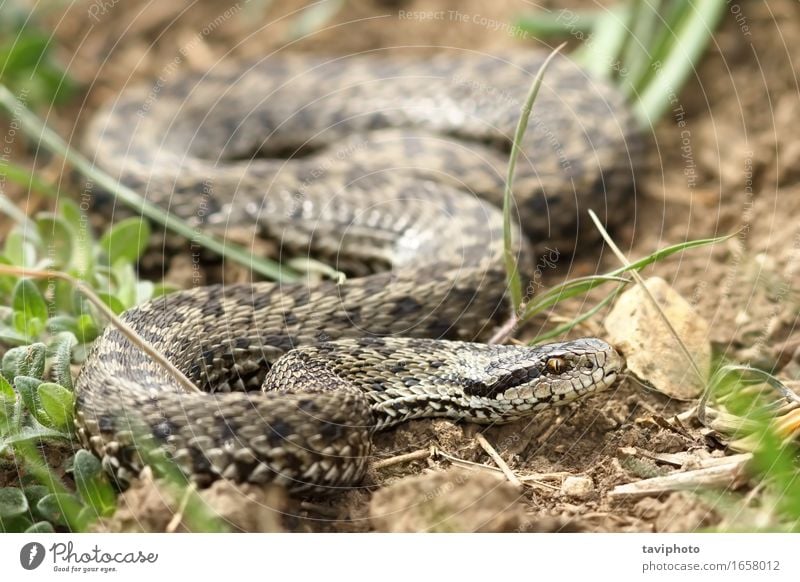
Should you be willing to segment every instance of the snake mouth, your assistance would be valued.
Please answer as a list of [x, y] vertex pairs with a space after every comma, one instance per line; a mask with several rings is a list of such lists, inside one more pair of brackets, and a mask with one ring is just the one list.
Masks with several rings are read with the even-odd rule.
[[618, 379], [618, 371], [612, 371], [605, 374], [603, 380], [606, 386], [612, 386]]
[[612, 349], [608, 355], [606, 364], [607, 368], [603, 377], [603, 381], [607, 387], [610, 387], [621, 379], [624, 375], [627, 367], [625, 358], [620, 353], [613, 349]]

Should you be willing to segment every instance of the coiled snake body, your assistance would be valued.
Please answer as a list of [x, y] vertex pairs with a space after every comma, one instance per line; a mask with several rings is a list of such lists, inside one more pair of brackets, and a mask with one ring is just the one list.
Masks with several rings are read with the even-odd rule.
[[[352, 275], [345, 283], [293, 284], [271, 283], [201, 287], [162, 297], [125, 313], [126, 321], [205, 392], [190, 394], [112, 327], [97, 342], [78, 379], [78, 422], [80, 437], [123, 482], [143, 466], [143, 450], [170, 457], [201, 486], [219, 478], [259, 483], [275, 481], [295, 492], [326, 491], [359, 482], [369, 461], [372, 433], [410, 419], [437, 416], [486, 423], [507, 422], [611, 386], [623, 366], [620, 356], [602, 340], [588, 339], [536, 347], [494, 346], [468, 342], [484, 336], [505, 313], [501, 214], [498, 209], [511, 140], [522, 102], [543, 55], [534, 52], [492, 57], [462, 54], [345, 57], [326, 61], [300, 57], [271, 58], [250, 67], [226, 68], [127, 91], [98, 114], [88, 129], [87, 147], [101, 167], [199, 228], [219, 229], [244, 225], [277, 242], [282, 253], [310, 253], [339, 266]], [[525, 138], [514, 187], [519, 223], [517, 247], [529, 257], [528, 238], [540, 249], [544, 242], [564, 256], [576, 245], [576, 225], [590, 207], [615, 224], [629, 215], [633, 171], [638, 154], [635, 124], [615, 90], [588, 77], [566, 57], [557, 57], [549, 68]]]

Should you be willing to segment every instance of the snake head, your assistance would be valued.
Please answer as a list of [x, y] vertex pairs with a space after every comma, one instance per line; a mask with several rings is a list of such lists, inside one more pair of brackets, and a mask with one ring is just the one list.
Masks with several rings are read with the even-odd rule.
[[586, 338], [532, 347], [500, 346], [484, 361], [484, 369], [479, 381], [465, 381], [464, 390], [467, 395], [484, 401], [491, 400], [502, 408], [512, 408], [520, 411], [540, 409], [549, 406], [566, 403], [589, 393], [605, 390], [614, 384], [625, 365], [624, 359], [611, 345], [597, 338]]

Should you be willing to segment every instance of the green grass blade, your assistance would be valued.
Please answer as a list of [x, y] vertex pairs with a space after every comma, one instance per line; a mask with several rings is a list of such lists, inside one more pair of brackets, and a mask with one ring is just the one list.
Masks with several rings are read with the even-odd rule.
[[538, 71], [531, 85], [517, 125], [508, 164], [504, 192], [503, 209], [504, 231], [504, 250], [503, 254], [508, 286], [510, 293], [512, 305], [512, 313], [518, 313], [523, 297], [523, 293], [518, 264], [514, 251], [511, 231], [512, 227], [511, 213], [512, 199], [512, 186], [517, 160], [521, 149], [521, 145], [532, 109], [544, 78], [544, 74], [549, 64], [564, 45], [564, 43], [551, 52]]
[[571, 57], [588, 71], [599, 78], [614, 79], [631, 101], [636, 115], [643, 127], [650, 127], [667, 109], [669, 104], [694, 68], [726, 8], [726, 0], [630, 0], [611, 8], [594, 11], [573, 11], [566, 9], [552, 13], [543, 13], [517, 19], [516, 24], [526, 32], [542, 37], [568, 34], [582, 41], [582, 45], [571, 53]]
[[603, 275], [580, 278], [568, 281], [551, 289], [540, 297], [537, 301], [529, 303], [525, 308], [520, 320], [524, 321], [565, 299], [585, 293], [594, 288], [609, 281], [620, 281], [619, 277], [625, 273], [632, 270], [638, 271], [653, 263], [663, 260], [673, 254], [695, 248], [717, 244], [725, 241], [737, 235], [738, 233], [713, 238], [701, 239], [675, 244], [655, 252], [626, 266], [620, 267]]
[[628, 78], [619, 84], [631, 100], [647, 86], [648, 79], [654, 74], [655, 70], [653, 63], [662, 61], [668, 56], [675, 36], [675, 32], [685, 17], [688, 4], [688, 0], [673, 0], [667, 4], [664, 11], [648, 10], [646, 15], [649, 25], [653, 27], [652, 32], [646, 36], [638, 35], [627, 44], [624, 58], [628, 69]]
[[631, 24], [631, 31], [621, 53], [620, 61], [625, 63], [625, 74], [620, 73], [621, 86], [633, 87], [633, 83], [624, 83], [624, 76], [631, 80], [643, 78], [651, 68], [653, 47], [652, 40], [665, 30], [661, 16], [663, 3], [659, 0], [655, 0], [652, 4], [639, 0], [636, 5], [637, 11], [636, 17]]
[[736, 374], [742, 377], [749, 377], [757, 381], [764, 382], [779, 393], [781, 397], [791, 402], [796, 402], [800, 403], [800, 396], [787, 387], [786, 385], [773, 375], [761, 369], [747, 365], [731, 364], [727, 364], [720, 367], [714, 374], [709, 382], [712, 386], [719, 385], [726, 376]]
[[619, 285], [616, 289], [609, 294], [600, 302], [585, 313], [549, 331], [539, 335], [527, 345], [537, 345], [569, 332], [578, 325], [592, 317], [616, 298], [619, 293], [626, 285], [627, 280]]
[[515, 26], [537, 38], [544, 38], [571, 34], [580, 38], [588, 34], [597, 24], [598, 19], [602, 16], [603, 12], [599, 10], [587, 10], [575, 11], [567, 9], [561, 9], [556, 12], [542, 10], [532, 15], [519, 17], [514, 22]]
[[5, 214], [17, 223], [24, 227], [26, 234], [30, 232], [35, 232], [36, 226], [23, 211], [2, 193], [0, 193], [0, 213]]
[[618, 6], [606, 11], [597, 19], [596, 24], [588, 40], [571, 54], [572, 58], [588, 71], [599, 78], [610, 78], [615, 68], [620, 68], [620, 53], [629, 35], [629, 27], [634, 11], [624, 6]]
[[674, 32], [675, 39], [666, 55], [654, 55], [653, 67], [654, 73], [648, 80], [634, 106], [634, 112], [644, 126], [649, 127], [668, 109], [671, 97], [676, 93], [693, 71], [711, 37], [711, 32], [715, 29], [726, 9], [726, 0], [706, 0], [692, 4], [684, 11], [681, 23]]
[[596, 287], [608, 282], [614, 282], [626, 284], [630, 282], [628, 279], [607, 275], [599, 275], [593, 276], [583, 277], [571, 280], [550, 289], [539, 297], [539, 299], [527, 304], [520, 320], [524, 321], [569, 298], [585, 294]]
[[0, 159], [0, 175], [4, 175], [10, 180], [27, 189], [32, 190], [51, 198], [57, 199], [59, 195], [58, 190], [49, 184], [45, 182], [25, 168], [7, 160]]

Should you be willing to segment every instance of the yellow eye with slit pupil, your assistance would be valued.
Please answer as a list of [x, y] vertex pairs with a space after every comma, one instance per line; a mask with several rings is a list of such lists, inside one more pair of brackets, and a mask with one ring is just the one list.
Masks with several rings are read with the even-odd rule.
[[546, 368], [550, 373], [559, 374], [563, 372], [565, 368], [565, 362], [563, 358], [549, 358], [546, 363]]

